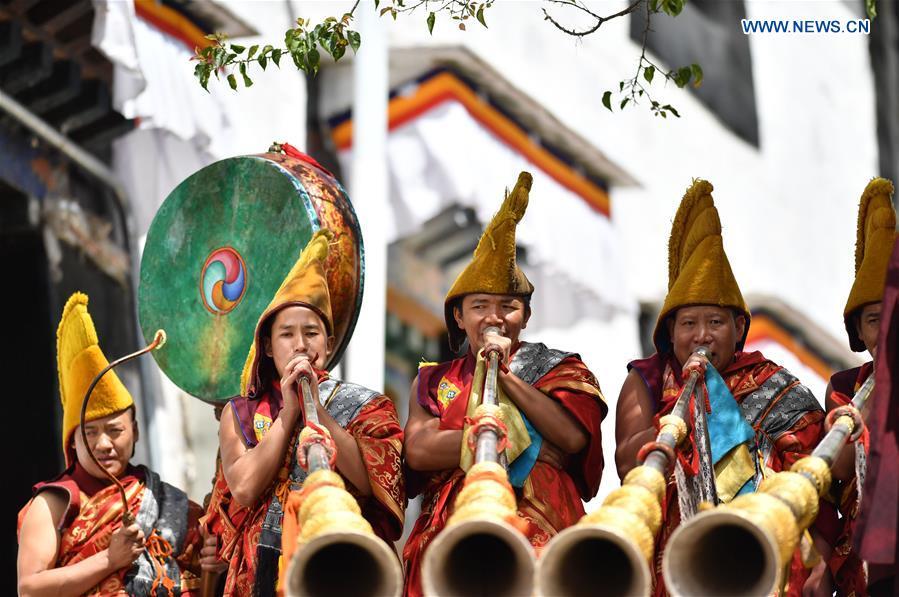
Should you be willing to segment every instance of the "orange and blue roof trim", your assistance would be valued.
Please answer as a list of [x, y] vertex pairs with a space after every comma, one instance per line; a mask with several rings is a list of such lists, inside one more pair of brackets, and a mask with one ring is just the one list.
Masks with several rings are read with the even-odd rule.
[[[569, 154], [539, 139], [523, 124], [495, 102], [476, 91], [475, 85], [459, 74], [448, 69], [440, 68], [431, 71], [413, 81], [414, 88], [411, 93], [409, 83], [391, 91], [388, 107], [388, 129], [393, 130], [448, 101], [455, 101], [464, 106], [471, 116], [492, 133], [503, 143], [526, 158], [530, 163], [544, 172], [558, 183], [586, 201], [591, 208], [608, 217], [610, 213], [610, 199], [608, 195], [608, 183], [584, 172]], [[339, 151], [352, 147], [352, 115], [349, 110], [329, 120], [334, 142]]]
[[138, 16], [168, 35], [184, 43], [191, 52], [196, 48], [204, 48], [213, 43], [205, 37], [211, 29], [209, 25], [200, 21], [196, 16], [180, 9], [176, 3], [164, 0], [134, 0], [135, 11]]

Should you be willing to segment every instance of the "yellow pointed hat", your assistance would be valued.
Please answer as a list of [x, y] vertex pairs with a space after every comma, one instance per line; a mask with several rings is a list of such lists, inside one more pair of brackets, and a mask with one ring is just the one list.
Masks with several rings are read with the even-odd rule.
[[445, 319], [449, 335], [450, 349], [457, 353], [466, 337], [464, 331], [459, 329], [453, 316], [453, 301], [468, 294], [478, 293], [529, 296], [533, 293], [534, 287], [517, 264], [515, 234], [517, 225], [527, 209], [532, 177], [529, 172], [521, 172], [515, 185], [511, 192], [507, 192], [502, 205], [485, 229], [476, 247], [471, 261], [455, 280], [445, 299]]
[[247, 396], [249, 392], [256, 392], [259, 379], [259, 363], [257, 346], [261, 340], [261, 333], [268, 320], [285, 307], [297, 305], [307, 307], [316, 312], [322, 319], [329, 335], [333, 335], [332, 311], [324, 264], [328, 254], [329, 243], [333, 235], [329, 230], [321, 229], [314, 234], [279, 288], [274, 297], [259, 319], [256, 328], [254, 342], [250, 349], [241, 377], [241, 394]]
[[883, 178], [874, 178], [865, 188], [859, 205], [855, 259], [855, 279], [844, 310], [844, 321], [852, 350], [858, 352], [866, 349], [855, 328], [855, 312], [868, 304], [881, 301], [884, 293], [886, 272], [896, 235], [896, 214], [891, 201], [894, 190], [893, 182]]
[[666, 319], [679, 308], [691, 305], [711, 305], [736, 309], [746, 316], [746, 329], [736, 348], [741, 350], [748, 332], [750, 315], [724, 250], [719, 216], [712, 197], [713, 186], [708, 181], [696, 179], [683, 197], [674, 220], [669, 241], [669, 275], [668, 292], [655, 327], [653, 338], [656, 349], [661, 353], [672, 349]]
[[[109, 363], [99, 346], [95, 327], [87, 308], [89, 298], [84, 293], [76, 292], [68, 300], [64, 308], [57, 332], [57, 358], [60, 394], [63, 412], [62, 443], [67, 468], [74, 462], [74, 451], [69, 448], [73, 433], [80, 423], [80, 412], [85, 394], [94, 377], [104, 369]], [[122, 411], [134, 405], [133, 398], [114, 371], [108, 371], [92, 391], [85, 419], [87, 423]]]

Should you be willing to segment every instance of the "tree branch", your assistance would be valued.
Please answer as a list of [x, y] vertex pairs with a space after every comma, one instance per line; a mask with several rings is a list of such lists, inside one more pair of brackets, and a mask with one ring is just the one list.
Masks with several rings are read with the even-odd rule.
[[592, 27], [582, 31], [577, 31], [567, 28], [550, 15], [548, 11], [544, 8], [542, 9], [545, 19], [562, 32], [575, 37], [582, 37], [587, 36], [597, 31], [601, 25], [610, 20], [627, 15], [635, 11], [639, 5], [648, 0], [636, 0], [630, 5], [624, 9], [611, 15], [605, 16], [600, 16], [574, 1], [558, 0], [547, 0], [549, 3], [560, 4], [570, 7], [576, 8], [586, 13], [597, 21]]

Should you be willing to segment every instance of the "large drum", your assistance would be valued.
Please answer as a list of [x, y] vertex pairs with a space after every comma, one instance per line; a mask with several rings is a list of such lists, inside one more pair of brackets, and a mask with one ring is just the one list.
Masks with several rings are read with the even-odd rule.
[[150, 225], [142, 258], [138, 299], [140, 324], [145, 337], [151, 340], [156, 329], [165, 328], [169, 339], [164, 349], [153, 353], [164, 373], [184, 391], [207, 402], [220, 403], [239, 393], [241, 371], [252, 343], [257, 321], [314, 232], [324, 227], [335, 234], [326, 265], [335, 329], [335, 349], [326, 365], [329, 369], [340, 360], [357, 320], [363, 293], [363, 244], [357, 218], [345, 190], [332, 175], [313, 162], [274, 153], [225, 159], [203, 168], [182, 182], [166, 199]]

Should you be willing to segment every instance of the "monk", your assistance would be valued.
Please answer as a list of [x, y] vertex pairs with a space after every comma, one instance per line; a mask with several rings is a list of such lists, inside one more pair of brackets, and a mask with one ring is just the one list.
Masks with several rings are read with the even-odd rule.
[[[875, 178], [866, 186], [860, 201], [857, 232], [855, 280], [844, 310], [844, 321], [851, 349], [856, 352], [867, 352], [872, 359], [861, 366], [838, 372], [831, 377], [825, 395], [827, 411], [849, 403], [857, 390], [874, 373], [873, 360], [876, 356], [887, 267], [896, 236], [896, 214], [890, 199], [894, 191], [892, 182], [882, 178]], [[831, 493], [841, 515], [839, 523], [831, 516], [832, 528], [829, 537], [833, 550], [825, 565], [815, 570], [818, 575], [830, 577], [821, 579], [822, 589], [819, 593], [824, 595], [833, 586], [841, 594], [863, 596], [868, 594], [868, 579], [862, 561], [852, 547], [855, 525], [859, 510], [857, 466], [863, 477], [869, 448], [868, 435], [866, 430], [855, 446], [846, 446], [832, 468], [834, 482]], [[869, 566], [870, 583], [895, 575], [895, 571]]]
[[[707, 417], [714, 470], [702, 470], [699, 447], [688, 439], [680, 452], [675, 477], [669, 484], [662, 528], [656, 544], [654, 595], [666, 595], [661, 569], [661, 556], [670, 535], [682, 520], [695, 514], [700, 498], [700, 475], [714, 475], [718, 500], [726, 502], [743, 493], [754, 490], [765, 471], [783, 471], [815, 447], [822, 429], [823, 413], [811, 392], [793, 375], [758, 352], [743, 352], [751, 317], [724, 250], [720, 221], [712, 197], [712, 184], [697, 179], [683, 198], [673, 222], [669, 245], [669, 289], [654, 331], [655, 354], [647, 358], [632, 361], [618, 400], [616, 427], [616, 465], [621, 479], [637, 464], [639, 448], [656, 438], [659, 417], [671, 412], [686, 379], [693, 370], [701, 372], [709, 389], [709, 402], [715, 405]], [[794, 560], [787, 593], [799, 595], [808, 573], [797, 556]], [[711, 351], [708, 360], [694, 352], [702, 345]]]
[[[62, 441], [67, 468], [58, 478], [34, 486], [34, 496], [18, 515], [18, 589], [20, 595], [151, 595], [155, 596], [188, 595], [199, 587], [199, 552], [202, 541], [197, 522], [203, 510], [188, 499], [184, 492], [164, 482], [149, 468], [130, 464], [139, 435], [133, 399], [113, 370], [106, 374], [92, 392], [85, 418], [86, 443], [82, 438], [79, 420], [83, 397], [92, 379], [109, 364], [100, 348], [94, 324], [87, 310], [88, 296], [77, 292], [67, 300], [57, 334], [57, 354], [63, 415]], [[122, 503], [119, 491], [109, 480], [103, 469], [118, 478], [125, 488], [129, 510], [137, 519], [126, 527], [121, 524]], [[89, 456], [92, 452], [99, 465]]]
[[336, 469], [377, 535], [388, 542], [398, 539], [403, 527], [405, 498], [400, 461], [403, 435], [393, 403], [381, 393], [330, 377], [324, 368], [335, 346], [331, 301], [324, 270], [329, 234], [322, 230], [314, 235], [258, 322], [254, 344], [249, 354], [241, 381], [241, 396], [232, 400], [222, 413], [220, 428], [221, 465], [203, 524], [218, 540], [218, 557], [229, 564], [224, 587], [224, 595], [275, 595], [280, 569], [286, 569], [287, 562], [281, 562], [283, 509], [290, 492], [301, 488], [307, 472], [297, 463], [296, 444], [304, 423], [298, 384], [302, 375], [318, 382], [311, 384], [321, 425], [328, 430], [337, 447]]
[[[459, 275], [445, 299], [445, 314], [451, 349], [457, 353], [467, 343], [463, 356], [448, 362], [421, 366], [411, 388], [406, 436], [406, 462], [409, 472], [410, 495], [422, 494], [422, 509], [403, 551], [407, 595], [422, 595], [421, 567], [426, 547], [445, 526], [466, 475], [460, 466], [463, 431], [473, 377], [483, 350], [498, 349], [504, 366], [498, 376], [498, 384], [520, 416], [526, 430], [516, 437], [510, 425], [509, 441], [516, 458], [509, 457], [509, 479], [517, 494], [518, 515], [534, 548], [542, 547], [559, 531], [577, 522], [585, 513], [582, 502], [596, 495], [603, 468], [600, 424], [608, 409], [596, 379], [576, 354], [548, 348], [544, 344], [521, 342], [520, 335], [530, 316], [530, 301], [534, 288], [515, 260], [515, 229], [527, 206], [532, 177], [524, 172], [479, 241], [470, 265]], [[500, 333], [488, 333], [491, 326]]]

